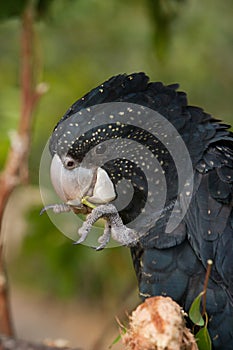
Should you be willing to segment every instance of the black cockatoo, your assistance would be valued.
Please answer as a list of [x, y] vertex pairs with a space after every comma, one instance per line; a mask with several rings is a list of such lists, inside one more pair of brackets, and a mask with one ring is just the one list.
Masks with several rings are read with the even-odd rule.
[[193, 300], [203, 289], [208, 258], [213, 261], [206, 297], [206, 309], [209, 319], [208, 326], [214, 349], [233, 349], [233, 174], [233, 135], [229, 130], [229, 126], [212, 117], [200, 108], [188, 105], [186, 94], [177, 90], [178, 84], [165, 85], [160, 82], [149, 82], [149, 78], [142, 72], [129, 75], [124, 74], [113, 77], [90, 92], [73, 104], [57, 124], [50, 139], [50, 151], [52, 156], [51, 177], [54, 188], [64, 203], [45, 207], [58, 212], [71, 210], [89, 214], [87, 220], [79, 231], [81, 237], [76, 243], [84, 241], [87, 236], [91, 226], [100, 216], [106, 219], [104, 234], [100, 237], [98, 249], [104, 248], [111, 236], [121, 243], [130, 247], [138, 282], [140, 295], [144, 299], [151, 296], [162, 295], [172, 296], [187, 312]]

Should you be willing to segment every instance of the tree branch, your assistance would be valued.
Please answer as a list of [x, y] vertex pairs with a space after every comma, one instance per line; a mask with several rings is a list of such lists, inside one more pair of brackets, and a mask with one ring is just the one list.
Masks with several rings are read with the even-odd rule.
[[4, 211], [8, 200], [13, 190], [20, 184], [27, 182], [28, 178], [28, 159], [30, 144], [33, 113], [41, 95], [45, 92], [45, 84], [40, 84], [36, 87], [35, 78], [35, 73], [34, 34], [34, 7], [30, 4], [23, 13], [21, 23], [21, 53], [20, 76], [21, 102], [21, 108], [19, 120], [18, 129], [15, 133], [11, 135], [11, 145], [4, 168], [0, 176], [0, 263], [0, 333], [7, 335], [13, 335], [13, 328], [11, 320], [8, 296], [8, 287], [4, 261], [4, 251], [2, 235], [2, 223]]

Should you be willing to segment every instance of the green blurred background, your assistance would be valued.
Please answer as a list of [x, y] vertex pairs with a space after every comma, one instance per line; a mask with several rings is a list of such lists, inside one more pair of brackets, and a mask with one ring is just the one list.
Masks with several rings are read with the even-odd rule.
[[[71, 241], [57, 230], [46, 215], [40, 217], [39, 212], [42, 206], [38, 188], [38, 177], [41, 154], [54, 126], [71, 104], [85, 93], [111, 76], [119, 73], [145, 71], [152, 80], [168, 83], [179, 82], [181, 90], [186, 91], [189, 97], [189, 103], [201, 106], [208, 112], [228, 123], [232, 123], [233, 97], [233, 23], [232, 18], [233, 4], [231, 0], [104, 0], [39, 0], [34, 2], [36, 10], [35, 41], [38, 63], [38, 79], [48, 84], [49, 90], [41, 99], [35, 114], [30, 162], [30, 185], [17, 190], [10, 202], [9, 209], [5, 221], [5, 229], [7, 236], [8, 269], [13, 285], [26, 286], [29, 291], [38, 290], [55, 298], [85, 300], [92, 304], [98, 303], [101, 307], [110, 308], [121, 303], [132, 293], [132, 300], [137, 300], [136, 282], [128, 249], [124, 248], [107, 249], [98, 253], [85, 246], [73, 246]], [[19, 116], [20, 102], [19, 80], [21, 15], [28, 1], [0, 1], [0, 67], [1, 71], [0, 104], [0, 125], [1, 129], [0, 150], [0, 163], [3, 167], [9, 144], [8, 130], [16, 129]]]

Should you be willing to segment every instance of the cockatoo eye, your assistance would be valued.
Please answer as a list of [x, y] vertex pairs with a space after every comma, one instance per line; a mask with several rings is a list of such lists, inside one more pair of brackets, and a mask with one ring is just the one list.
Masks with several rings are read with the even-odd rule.
[[69, 170], [71, 170], [75, 168], [77, 164], [76, 163], [72, 158], [67, 157], [64, 161], [64, 167]]

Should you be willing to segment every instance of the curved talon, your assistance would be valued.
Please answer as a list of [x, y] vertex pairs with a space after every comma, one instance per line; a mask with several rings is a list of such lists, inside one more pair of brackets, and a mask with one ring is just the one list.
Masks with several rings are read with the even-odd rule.
[[99, 241], [100, 245], [96, 247], [96, 251], [98, 251], [104, 249], [109, 242], [111, 237], [111, 226], [109, 222], [109, 220], [107, 220], [106, 224], [105, 222], [105, 227], [104, 232], [98, 239], [98, 243]]
[[48, 205], [41, 209], [43, 210], [40, 211], [40, 215], [41, 215], [45, 212], [51, 209], [52, 209], [54, 213], [58, 214], [63, 212], [67, 212], [71, 211], [71, 210], [70, 206], [64, 203], [60, 204], [54, 204]]
[[85, 239], [86, 237], [85, 238], [81, 237], [80, 239], [72, 243], [75, 245], [81, 244]]
[[73, 243], [75, 244], [79, 244], [83, 242], [84, 242], [88, 235], [90, 230], [89, 230], [84, 227], [85, 225], [85, 221], [83, 225], [78, 231], [78, 232], [81, 237], [75, 242]]
[[47, 208], [49, 207], [47, 206], [43, 208], [42, 208], [39, 215], [41, 216], [41, 215], [45, 213], [43, 212], [45, 212], [49, 209], [51, 208]]
[[102, 250], [104, 248], [98, 249], [99, 247], [94, 246], [90, 246], [90, 248], [96, 251]]
[[53, 209], [54, 207], [54, 205], [48, 205], [43, 208], [41, 210], [39, 215], [45, 214], [43, 213], [50, 209]]
[[83, 242], [84, 242], [88, 235], [89, 231], [84, 229], [85, 230], [81, 230], [83, 229], [83, 225], [79, 230], [78, 232], [81, 237], [75, 242], [72, 244], [79, 244]]
[[106, 244], [102, 244], [97, 247], [95, 247], [96, 252], [97, 251], [100, 251], [104, 249], [106, 246]]

